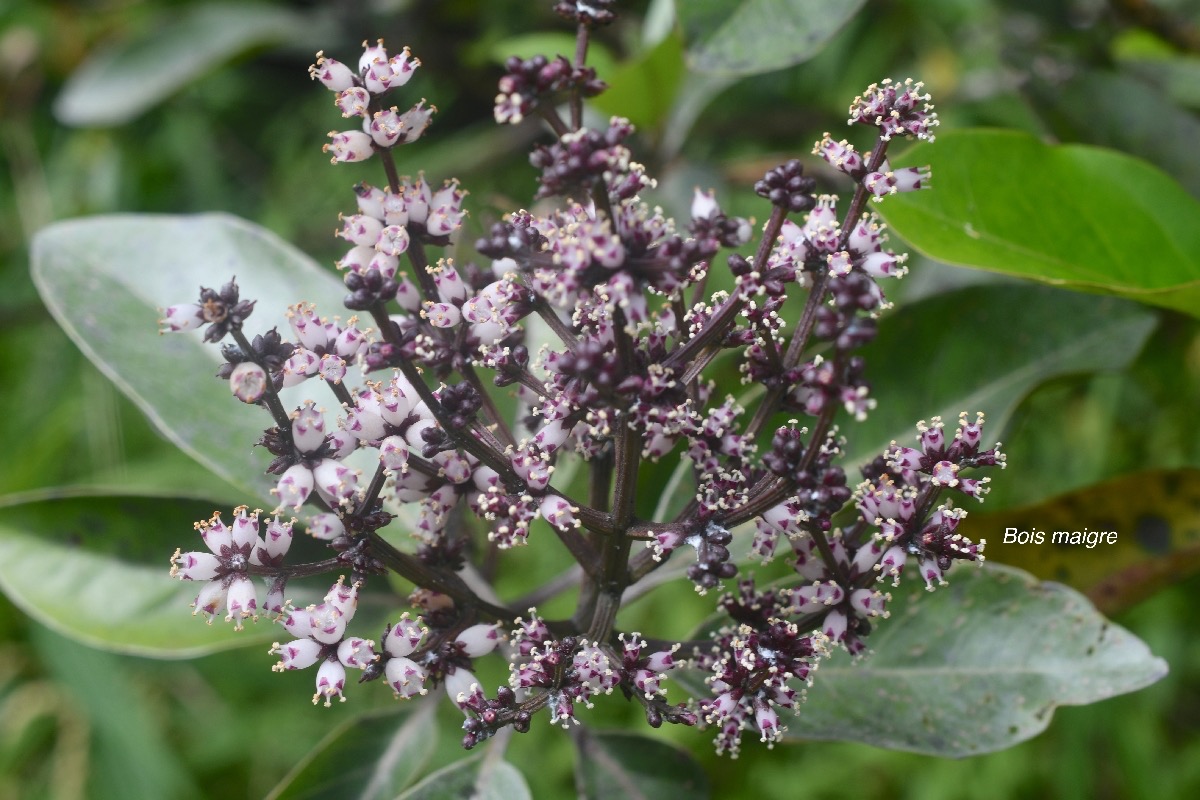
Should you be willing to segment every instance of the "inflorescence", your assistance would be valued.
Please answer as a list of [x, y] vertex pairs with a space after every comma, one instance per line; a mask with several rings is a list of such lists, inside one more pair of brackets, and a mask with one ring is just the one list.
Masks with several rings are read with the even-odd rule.
[[[860, 348], [875, 337], [877, 315], [888, 306], [881, 284], [907, 271], [866, 202], [928, 186], [927, 168], [892, 169], [885, 155], [893, 136], [932, 139], [938, 120], [920, 83], [883, 81], [853, 101], [848, 122], [875, 129], [875, 143], [866, 153], [826, 135], [812, 151], [855, 183], [844, 214], [794, 159], [771, 170], [753, 187], [771, 209], [751, 255], [734, 252], [754, 240], [752, 222], [725, 214], [712, 193], [698, 191], [682, 228], [642, 198], [655, 184], [629, 150], [634, 126], [617, 117], [598, 130], [582, 125], [582, 101], [606, 89], [584, 60], [591, 31], [613, 21], [612, 2], [554, 4], [578, 28], [576, 55], [508, 60], [493, 110], [499, 124], [539, 117], [555, 135], [530, 156], [540, 175], [537, 196], [561, 201], [549, 212], [513, 211], [476, 242], [481, 264], [434, 257], [462, 234], [465, 194], [455, 179], [439, 185], [398, 174], [394, 153], [424, 136], [436, 109], [422, 100], [403, 111], [387, 102], [421, 64], [406, 47], [396, 55], [368, 42], [356, 68], [319, 54], [310, 75], [335, 94], [335, 106], [357, 127], [330, 133], [325, 149], [335, 163], [380, 160], [387, 182], [355, 187], [356, 210], [340, 219], [348, 318], [324, 317], [305, 301], [289, 307], [290, 332], [244, 333], [254, 302], [242, 299], [235, 280], [164, 312], [163, 331], [203, 330], [206, 341], [224, 343], [221, 377], [239, 400], [265, 409], [274, 420], [258, 442], [271, 454], [277, 507], [268, 519], [244, 506], [196, 524], [207, 551], [174, 553], [171, 574], [203, 582], [192, 612], [242, 625], [265, 615], [291, 637], [271, 647], [279, 671], [317, 666], [315, 703], [343, 700], [348, 669], [388, 684], [397, 698], [412, 698], [441, 685], [466, 715], [464, 745], [470, 748], [507, 726], [525, 732], [539, 711], [563, 726], [606, 694], [641, 703], [648, 722], [713, 725], [718, 751], [736, 754], [743, 731], [774, 744], [786, 728], [778, 710], [795, 711], [821, 659], [838, 647], [858, 656], [906, 568], [931, 588], [943, 584], [953, 560], [983, 561], [982, 547], [955, 532], [965, 513], [950, 502], [955, 493], [982, 500], [988, 481], [962, 472], [1005, 464], [997, 448], [981, 449], [982, 415], [961, 417], [951, 432], [939, 417], [920, 424], [917, 448], [892, 445], [852, 488], [838, 460], [844, 446], [835, 418], [863, 419], [875, 406]], [[583, 576], [577, 611], [571, 619], [551, 620], [482, 597], [462, 575], [481, 528], [491, 555], [553, 535], [573, 556]], [[659, 640], [613, 629], [623, 592], [669, 561], [681, 559], [698, 592], [724, 588], [715, 605], [730, 621], [702, 642]], [[639, 465], [676, 453], [691, 462], [695, 493], [671, 519], [643, 519], [635, 513]], [[350, 634], [359, 594], [390, 571], [413, 583], [412, 607], [372, 640]], [[732, 548], [746, 539], [752, 559], [789, 558], [798, 579], [788, 588], [761, 589], [738, 575]], [[766, 390], [749, 412], [703, 373], [725, 350], [739, 353], [742, 379]], [[671, 704], [664, 681], [681, 665], [706, 672], [709, 696]], [[295, 514], [332, 553], [323, 561], [287, 565]], [[321, 602], [298, 608], [287, 599], [290, 580], [322, 574], [338, 576]], [[511, 678], [490, 696], [474, 675], [474, 661], [493, 652], [508, 660]], [[417, 507], [412, 547], [401, 551], [380, 535], [403, 503]], [[592, 472], [587, 502], [554, 483], [557, 466], [581, 458]], [[320, 384], [335, 397], [334, 418], [314, 399], [286, 409], [279, 390]], [[516, 395], [527, 414], [519, 428], [495, 406], [496, 387]], [[723, 249], [733, 290], [706, 289]], [[553, 343], [531, 351], [526, 336], [531, 321], [550, 331]], [[768, 430], [779, 415], [798, 418]]]

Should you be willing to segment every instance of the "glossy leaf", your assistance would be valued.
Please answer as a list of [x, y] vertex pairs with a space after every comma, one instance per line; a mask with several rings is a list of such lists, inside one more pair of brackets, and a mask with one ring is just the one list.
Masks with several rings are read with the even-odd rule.
[[[948, 757], [965, 757], [1003, 749], [1035, 736], [1049, 725], [1055, 708], [1065, 705], [1084, 705], [1144, 688], [1167, 674], [1167, 662], [1154, 656], [1138, 637], [1102, 617], [1082, 594], [1057, 583], [1043, 583], [1019, 569], [989, 563], [983, 567], [960, 565], [948, 576], [949, 585], [930, 593], [910, 574], [899, 588], [891, 588], [890, 618], [878, 621], [868, 641], [872, 653], [857, 663], [840, 650], [820, 664], [798, 716], [781, 720], [788, 728], [786, 739], [853, 741], [891, 749]], [[710, 694], [695, 672], [689, 674], [684, 685], [701, 696]]]
[[311, 38], [312, 19], [288, 9], [258, 4], [212, 3], [188, 8], [173, 20], [149, 27], [141, 36], [91, 56], [68, 80], [53, 106], [57, 117], [63, 123], [76, 126], [106, 126], [126, 123], [230, 58], [256, 47]]
[[329, 733], [267, 796], [267, 800], [391, 800], [416, 778], [433, 753], [437, 736], [436, 701], [396, 701], [395, 708], [346, 720]]
[[784, 68], [811, 59], [860, 9], [865, 0], [676, 0], [676, 10], [686, 41], [689, 66], [695, 71], [708, 73], [750, 75]]
[[[972, 539], [986, 538], [988, 559], [1023, 568], [1037, 577], [1064, 582], [1086, 593], [1104, 613], [1121, 611], [1169, 583], [1200, 571], [1200, 469], [1146, 471], [1101, 483], [1028, 507], [968, 516], [958, 530]], [[1093, 536], [1089, 544], [1086, 532], [1116, 533], [1116, 538]], [[1084, 533], [1077, 544], [1070, 544], [1074, 532]], [[1067, 533], [1056, 541], [1055, 531]]]
[[933, 189], [890, 197], [879, 208], [891, 228], [919, 251], [944, 263], [990, 270], [1081, 291], [1118, 295], [1196, 315], [1200, 306], [1200, 203], [1171, 178], [1143, 161], [1115, 152], [1086, 146], [1049, 146], [1024, 133], [977, 130], [940, 134], [934, 144], [921, 143], [894, 160], [894, 166], [931, 164]]
[[[212, 378], [220, 361], [219, 347], [202, 343], [199, 331], [158, 336], [156, 322], [162, 307], [196, 301], [198, 286], [219, 287], [235, 275], [243, 298], [260, 302], [246, 329], [251, 337], [274, 326], [287, 333], [286, 305], [302, 300], [317, 302], [319, 312], [337, 313], [345, 289], [335, 277], [266, 230], [225, 214], [192, 216], [113, 215], [67, 221], [50, 226], [37, 234], [32, 247], [33, 277], [49, 310], [83, 352], [132, 400], [170, 440], [220, 477], [267, 502], [272, 481], [263, 473], [270, 456], [252, 446], [272, 420], [262, 410], [236, 402], [225, 383]], [[297, 406], [303, 386], [284, 394]]]
[[660, 127], [671, 110], [685, 75], [681, 41], [678, 35], [671, 35], [635, 60], [621, 64], [609, 73], [601, 72], [610, 87], [604, 92], [589, 102], [607, 115], [617, 115], [628, 119], [637, 127], [654, 130]]
[[879, 456], [893, 440], [906, 444], [914, 442], [916, 421], [940, 414], [949, 428], [956, 424], [960, 411], [984, 411], [988, 417], [984, 435], [989, 444], [999, 438], [1009, 416], [1023, 396], [1040, 383], [1059, 375], [1122, 368], [1135, 358], [1155, 324], [1155, 315], [1135, 304], [1113, 298], [1098, 298], [1042, 287], [1015, 285], [974, 286], [932, 297], [884, 317], [877, 338], [862, 351], [875, 393], [887, 396], [863, 423], [847, 423], [842, 430], [848, 439], [846, 464], [857, 465]]
[[[48, 493], [40, 501], [0, 506], [0, 589], [27, 614], [58, 632], [93, 647], [123, 653], [164, 658], [186, 658], [244, 645], [262, 645], [280, 634], [269, 622], [250, 623], [238, 634], [231, 624], [206, 625], [200, 617], [190, 617], [190, 607], [203, 583], [169, 579], [170, 556], [176, 549], [205, 550], [191, 526], [194, 521], [211, 517], [214, 507], [207, 501], [173, 498]], [[296, 555], [322, 552], [310, 541], [297, 541]]]
[[1081, 142], [1115, 149], [1145, 160], [1162, 170], [1196, 197], [1200, 197], [1200, 164], [1194, 156], [1194, 145], [1200, 138], [1200, 123], [1192, 114], [1170, 102], [1158, 89], [1146, 82], [1115, 73], [1097, 71], [1081, 75], [1064, 83], [1056, 82], [1048, 86], [1038, 85], [1033, 94], [1061, 140]]
[[592, 732], [582, 726], [575, 737], [578, 754], [576, 761], [576, 784], [582, 797], [592, 800], [668, 800], [682, 796], [696, 800], [702, 800], [710, 796], [709, 782], [701, 766], [686, 752], [665, 742], [639, 735], [613, 732]]
[[488, 758], [488, 752], [482, 752], [451, 764], [433, 773], [412, 788], [397, 796], [396, 800], [527, 800], [532, 797], [528, 786], [520, 772], [510, 764], [498, 759]]

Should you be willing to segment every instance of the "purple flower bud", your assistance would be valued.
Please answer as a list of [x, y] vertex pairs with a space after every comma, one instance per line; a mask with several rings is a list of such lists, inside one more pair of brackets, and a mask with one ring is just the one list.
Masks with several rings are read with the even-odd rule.
[[331, 154], [331, 163], [357, 162], [369, 158], [374, 152], [372, 138], [366, 133], [359, 131], [346, 131], [342, 132], [332, 131], [328, 134], [331, 141], [322, 147], [322, 151]]
[[547, 494], [541, 499], [540, 510], [541, 516], [551, 525], [557, 529], [565, 531], [579, 528], [582, 524], [575, 516], [579, 509], [573, 506], [562, 497], [552, 494]]
[[375, 660], [375, 654], [373, 650], [373, 642], [357, 637], [349, 637], [340, 643], [337, 650], [337, 660], [347, 668], [364, 669]]
[[263, 546], [266, 556], [265, 560], [273, 564], [280, 563], [290, 548], [293, 538], [293, 521], [284, 521], [278, 518], [268, 519], [267, 530], [263, 540]]
[[171, 576], [183, 580], [211, 580], [216, 577], [221, 564], [217, 557], [211, 553], [195, 552], [181, 553], [178, 549], [172, 558]]
[[207, 623], [211, 624], [218, 614], [218, 609], [226, 604], [228, 588], [222, 580], [211, 580], [203, 586], [193, 604], [193, 616], [198, 613], [204, 613]]
[[302, 453], [313, 453], [325, 443], [325, 419], [323, 413], [315, 407], [314, 403], [310, 400], [293, 414], [292, 431], [293, 442], [296, 448]]
[[306, 638], [301, 638], [286, 644], [274, 643], [269, 654], [280, 656], [280, 661], [271, 667], [273, 671], [280, 671], [304, 669], [315, 664], [322, 650], [321, 644], [312, 639]]
[[302, 464], [296, 464], [284, 472], [277, 484], [273, 492], [279, 499], [281, 507], [289, 507], [298, 510], [311, 493], [314, 485], [314, 480], [312, 470]]
[[312, 471], [313, 482], [320, 495], [329, 503], [336, 505], [349, 502], [355, 495], [358, 489], [358, 473], [336, 460], [327, 458], [320, 461]]
[[303, 348], [296, 348], [283, 364], [283, 386], [298, 386], [306, 380], [316, 374], [320, 366], [320, 357], [311, 350], [307, 350]]
[[346, 677], [345, 667], [335, 658], [331, 658], [322, 662], [318, 670], [316, 680], [316, 687], [317, 691], [313, 698], [314, 706], [323, 698], [325, 707], [330, 707], [335, 696], [343, 703], [345, 700], [344, 692]]
[[391, 57], [388, 62], [392, 73], [390, 88], [395, 88], [405, 85], [411, 78], [417, 67], [421, 64], [420, 60], [412, 56], [410, 50], [406, 45], [400, 53]]
[[378, 146], [387, 148], [403, 142], [402, 137], [405, 133], [403, 120], [396, 107], [392, 107], [375, 113], [363, 127]]
[[394, 435], [381, 440], [379, 448], [380, 460], [385, 469], [396, 472], [403, 472], [407, 470], [409, 451], [408, 445], [401, 436]]
[[418, 140], [429, 126], [433, 115], [437, 112], [437, 108], [432, 105], [425, 107], [425, 101], [421, 100], [393, 121], [391, 134], [393, 139], [393, 144], [410, 144]]
[[354, 245], [335, 265], [340, 270], [358, 274], [364, 273], [369, 270], [372, 258], [377, 254], [374, 248], [377, 239], [373, 239], [370, 246], [364, 245]]
[[419, 695], [425, 695], [428, 691], [423, 687], [427, 676], [425, 672], [419, 665], [405, 657], [394, 657], [387, 660], [384, 670], [386, 680], [393, 690], [397, 698], [406, 699]]
[[918, 422], [919, 440], [926, 455], [933, 456], [939, 455], [944, 452], [945, 442], [942, 417], [933, 417], [927, 426], [924, 420]]
[[326, 541], [331, 541], [345, 534], [345, 529], [341, 520], [336, 514], [328, 512], [314, 515], [307, 522], [307, 529], [309, 534], [318, 539]]
[[843, 640], [846, 633], [848, 622], [847, 614], [840, 609], [834, 609], [827, 614], [824, 621], [823, 633], [835, 642], [839, 642]]
[[902, 277], [908, 270], [903, 265], [907, 257], [889, 252], [875, 252], [867, 255], [863, 260], [860, 266], [867, 274], [877, 278], [888, 277]]
[[323, 380], [333, 383], [340, 383], [345, 377], [347, 370], [347, 362], [341, 357], [334, 354], [327, 354], [321, 357], [317, 372]]
[[258, 511], [251, 513], [247, 506], [240, 506], [234, 509], [235, 519], [230, 529], [231, 543], [232, 547], [244, 553], [250, 553], [252, 557], [257, 548], [264, 546], [263, 541], [258, 537], [259, 527]]
[[500, 636], [499, 627], [494, 624], [477, 624], [464, 630], [456, 637], [455, 642], [460, 645], [464, 654], [471, 658], [483, 656], [493, 651], [500, 642]]
[[690, 211], [692, 218], [708, 219], [720, 214], [720, 208], [715, 198], [715, 192], [711, 190], [704, 192], [697, 187], [695, 187]]
[[850, 604], [860, 613], [868, 617], [888, 617], [890, 613], [886, 611], [886, 605], [892, 596], [875, 590], [863, 588], [855, 590], [850, 596]]
[[251, 404], [256, 403], [266, 392], [268, 381], [267, 373], [259, 365], [252, 362], [246, 361], [236, 365], [230, 374], [229, 383], [232, 394], [244, 403]]
[[328, 337], [324, 323], [316, 316], [314, 304], [300, 304], [289, 307], [287, 315], [293, 331], [302, 346], [310, 350], [314, 350], [325, 347], [328, 342]]
[[936, 587], [935, 584], [944, 586], [948, 584], [943, 578], [943, 571], [938, 565], [936, 559], [923, 559], [920, 564], [920, 573], [922, 578], [925, 582], [927, 591], [934, 591]]
[[398, 256], [406, 252], [410, 244], [410, 238], [407, 229], [400, 225], [388, 225], [382, 229], [374, 246], [377, 251], [386, 255]]
[[384, 227], [381, 221], [373, 217], [362, 214], [339, 216], [343, 226], [336, 234], [342, 238], [358, 246], [371, 247], [375, 246]]
[[452, 670], [445, 677], [445, 689], [447, 694], [461, 709], [484, 700], [484, 696], [477, 679], [469, 670], [459, 667]]
[[248, 578], [244, 576], [237, 576], [230, 582], [227, 595], [227, 611], [226, 622], [234, 621], [236, 631], [242, 629], [242, 620], [246, 618], [257, 620], [257, 614], [258, 608], [254, 583]]
[[383, 202], [386, 194], [383, 190], [360, 182], [355, 188], [357, 203], [360, 213], [373, 217], [382, 221], [384, 217]]
[[165, 309], [163, 318], [159, 320], [160, 333], [174, 332], [197, 329], [208, 321], [204, 315], [204, 309], [200, 304], [190, 303], [171, 306]]
[[421, 312], [421, 316], [429, 321], [432, 326], [438, 328], [451, 328], [457, 326], [462, 320], [461, 312], [458, 307], [445, 303], [437, 303], [426, 301]]
[[384, 637], [383, 646], [385, 653], [392, 657], [408, 656], [414, 651], [428, 632], [420, 623], [420, 619], [411, 619], [406, 611], [401, 617], [399, 621], [389, 627]]
[[410, 312], [415, 312], [419, 311], [422, 301], [421, 293], [417, 288], [409, 279], [407, 275], [403, 275], [398, 282], [398, 286], [395, 297], [397, 304], [403, 309]]
[[814, 148], [813, 153], [819, 156], [832, 166], [850, 176], [857, 177], [863, 170], [865, 165], [860, 154], [856, 152], [855, 148], [845, 140], [834, 142], [827, 132]]
[[755, 724], [761, 734], [761, 741], [767, 743], [777, 742], [782, 739], [783, 733], [779, 726], [778, 714], [769, 704], [764, 703], [757, 706], [755, 712]]
[[319, 81], [333, 92], [342, 92], [354, 86], [356, 81], [356, 76], [348, 66], [331, 58], [324, 57], [323, 52], [317, 52], [317, 62], [308, 69], [311, 78]]
[[360, 75], [373, 67], [382, 64], [386, 64], [388, 60], [388, 54], [383, 45], [383, 39], [378, 39], [375, 44], [371, 44], [367, 41], [363, 41], [364, 52], [360, 57], [358, 68]]
[[364, 88], [355, 86], [347, 89], [339, 93], [335, 99], [335, 106], [341, 111], [343, 118], [358, 117], [366, 117], [370, 102], [370, 93]]

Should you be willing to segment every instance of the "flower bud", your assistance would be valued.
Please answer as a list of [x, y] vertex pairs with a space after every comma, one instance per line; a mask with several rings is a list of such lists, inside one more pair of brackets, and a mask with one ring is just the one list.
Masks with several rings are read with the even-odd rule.
[[165, 309], [163, 318], [159, 320], [160, 333], [173, 332], [196, 329], [205, 324], [206, 320], [203, 313], [204, 309], [198, 304], [191, 303], [171, 306]]
[[322, 147], [322, 151], [331, 154], [331, 163], [355, 162], [364, 160], [373, 155], [373, 140], [369, 135], [360, 131], [349, 131], [341, 132], [331, 131], [328, 135], [331, 141]]
[[463, 653], [469, 657], [474, 658], [485, 655], [493, 651], [501, 640], [498, 625], [484, 623], [469, 627], [462, 631], [455, 639], [456, 643], [462, 646]]
[[314, 482], [312, 470], [302, 464], [296, 464], [283, 473], [273, 492], [280, 500], [280, 505], [298, 510], [312, 492]]
[[229, 379], [230, 388], [234, 396], [243, 402], [249, 404], [256, 403], [265, 393], [267, 386], [267, 374], [260, 366], [252, 362], [242, 362], [234, 367]]
[[346, 65], [331, 58], [325, 57], [322, 52], [318, 52], [316, 64], [309, 67], [309, 73], [311, 78], [319, 81], [329, 89], [336, 92], [342, 92], [355, 85], [356, 77], [353, 71]]

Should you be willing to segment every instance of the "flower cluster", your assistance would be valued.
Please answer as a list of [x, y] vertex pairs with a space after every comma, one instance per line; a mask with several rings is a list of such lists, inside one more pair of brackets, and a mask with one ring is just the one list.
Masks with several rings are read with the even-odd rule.
[[[965, 513], [940, 496], [956, 492], [982, 501], [988, 482], [969, 471], [1005, 464], [997, 449], [981, 449], [983, 417], [963, 417], [949, 442], [939, 418], [920, 426], [919, 448], [895, 446], [866, 468], [856, 489], [846, 475], [838, 416], [861, 421], [875, 406], [860, 348], [877, 335], [877, 317], [889, 307], [880, 284], [907, 271], [867, 202], [928, 186], [928, 169], [892, 169], [886, 151], [896, 135], [932, 140], [937, 118], [919, 84], [883, 82], [855, 100], [848, 121], [876, 131], [868, 152], [826, 135], [813, 151], [854, 182], [850, 201], [820, 194], [798, 159], [769, 170], [754, 187], [770, 212], [757, 238], [751, 221], [724, 213], [713, 193], [697, 190], [685, 221], [678, 223], [648, 199], [656, 184], [633, 155], [634, 127], [618, 116], [597, 129], [583, 125], [582, 103], [606, 88], [583, 60], [591, 30], [614, 19], [610, 1], [556, 3], [577, 29], [576, 55], [508, 60], [493, 110], [501, 124], [538, 116], [554, 135], [531, 154], [545, 211], [509, 213], [474, 244], [478, 262], [437, 254], [463, 238], [466, 193], [454, 178], [439, 185], [398, 173], [394, 151], [423, 137], [435, 109], [423, 100], [403, 111], [386, 103], [421, 63], [406, 48], [391, 56], [381, 43], [367, 44], [356, 69], [320, 54], [310, 74], [335, 94], [335, 106], [361, 128], [332, 133], [325, 149], [335, 163], [380, 160], [386, 184], [359, 184], [336, 233], [349, 247], [340, 261], [350, 317], [321, 316], [311, 303], [293, 302], [288, 333], [243, 331], [254, 306], [232, 281], [164, 312], [163, 331], [203, 330], [206, 341], [225, 341], [220, 376], [238, 399], [266, 410], [273, 420], [258, 442], [270, 453], [276, 509], [263, 534], [258, 512], [239, 507], [228, 527], [218, 514], [196, 525], [209, 552], [174, 553], [172, 576], [205, 583], [193, 605], [211, 621], [223, 609], [236, 627], [266, 615], [292, 638], [271, 648], [281, 672], [317, 665], [315, 703], [343, 700], [348, 669], [387, 684], [396, 698], [412, 698], [440, 685], [465, 716], [463, 744], [471, 748], [505, 727], [527, 731], [538, 712], [565, 727], [604, 696], [640, 703], [650, 724], [712, 725], [719, 751], [735, 754], [748, 729], [769, 745], [779, 740], [820, 660], [836, 647], [861, 655], [873, 624], [889, 614], [881, 581], [896, 584], [910, 558], [929, 589], [943, 582], [952, 560], [982, 561], [982, 548], [955, 531]], [[702, 641], [650, 639], [614, 625], [625, 592], [673, 560], [701, 594], [714, 589], [726, 623]], [[577, 610], [566, 620], [505, 606], [486, 583], [509, 548], [561, 545], [582, 574]], [[669, 518], [644, 519], [638, 497], [641, 465], [673, 456], [690, 464], [692, 496]], [[387, 572], [413, 584], [413, 607], [372, 641], [349, 633], [360, 594], [388, 590]], [[760, 590], [745, 578], [731, 591], [740, 544], [761, 562], [786, 555], [796, 574], [787, 588]], [[744, 382], [764, 389], [753, 408], [718, 387], [708, 366], [728, 352]], [[666, 679], [683, 665], [706, 672], [709, 696], [671, 703]], [[324, 561], [285, 564], [295, 521], [331, 550]], [[298, 578], [339, 575], [321, 602], [297, 608], [284, 593]], [[510, 680], [490, 695], [476, 677], [475, 660], [495, 654], [508, 661]], [[571, 495], [558, 469], [575, 462], [592, 472], [588, 502]], [[410, 506], [409, 546], [381, 532]], [[286, 407], [279, 391], [330, 392], [332, 411], [313, 396]], [[517, 395], [519, 426], [496, 403], [496, 386]], [[531, 598], [550, 598], [563, 587], [531, 588]], [[535, 348], [525, 340], [533, 329], [550, 341]], [[487, 569], [466, 569], [481, 554]], [[261, 606], [255, 579], [267, 582]], [[791, 319], [790, 298], [804, 307]]]

